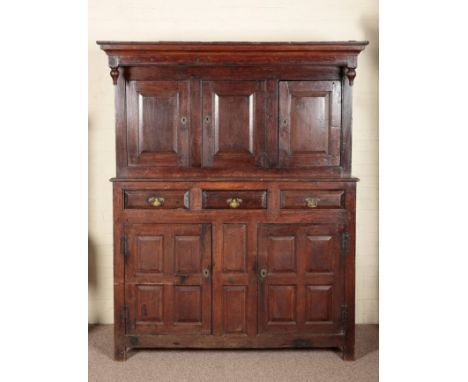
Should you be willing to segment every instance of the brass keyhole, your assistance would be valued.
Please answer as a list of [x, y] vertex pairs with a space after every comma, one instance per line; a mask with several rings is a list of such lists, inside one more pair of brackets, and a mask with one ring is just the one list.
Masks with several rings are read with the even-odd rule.
[[205, 278], [209, 278], [210, 274], [210, 270], [208, 268], [204, 268], [206, 269], [203, 269], [202, 273]]
[[267, 270], [265, 269], [261, 269], [260, 274], [261, 277], [264, 278], [267, 276]]
[[208, 114], [206, 117], [205, 115], [205, 119], [204, 119], [206, 123], [210, 123], [211, 118], [210, 117]]
[[181, 124], [185, 126], [187, 122], [187, 118], [184, 116], [182, 117], [181, 118]]

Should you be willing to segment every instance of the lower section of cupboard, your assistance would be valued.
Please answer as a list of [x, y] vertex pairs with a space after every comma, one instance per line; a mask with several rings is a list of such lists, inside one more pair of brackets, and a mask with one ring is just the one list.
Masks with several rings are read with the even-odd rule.
[[[126, 209], [124, 201], [129, 199], [126, 186], [115, 188], [115, 250], [114, 265], [115, 359], [124, 360], [129, 349], [148, 348], [309, 348], [324, 347], [341, 348], [344, 359], [353, 359], [354, 343], [354, 188], [338, 183], [335, 187], [321, 185], [329, 190], [346, 189], [346, 199], [340, 196], [335, 207], [346, 206], [350, 208], [280, 211], [280, 193], [272, 192], [267, 211], [242, 210], [243, 203], [254, 194], [252, 185], [243, 185], [244, 193], [234, 194], [243, 201], [235, 208], [212, 211], [196, 210], [174, 212], [162, 209], [142, 212]], [[189, 206], [203, 206], [195, 198]], [[145, 197], [160, 197], [158, 193], [148, 193]], [[325, 200], [317, 191], [315, 197]], [[177, 188], [169, 184], [172, 190]]]

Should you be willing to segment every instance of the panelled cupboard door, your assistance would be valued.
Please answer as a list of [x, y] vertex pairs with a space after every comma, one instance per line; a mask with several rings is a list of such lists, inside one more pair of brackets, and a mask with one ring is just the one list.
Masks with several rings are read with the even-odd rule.
[[254, 166], [267, 167], [267, 161], [265, 146], [266, 137], [265, 118], [265, 81], [202, 81], [202, 94], [203, 158], [203, 167], [227, 167], [235, 169], [241, 169], [246, 166]]
[[343, 266], [341, 251], [342, 230], [339, 226], [323, 225], [266, 224], [259, 227], [258, 262], [260, 272], [259, 291], [259, 333], [337, 333], [341, 330], [340, 313], [340, 306], [343, 302]]
[[203, 334], [211, 334], [211, 226], [207, 224], [132, 224], [125, 227], [127, 239], [127, 252], [125, 268], [125, 301], [128, 311], [127, 334], [158, 334], [173, 333], [188, 334], [192, 333]]
[[337, 81], [279, 81], [279, 167], [286, 167], [305, 168], [319, 166], [340, 166], [341, 132], [341, 83]]
[[232, 223], [221, 223], [213, 226], [215, 240], [213, 293], [214, 315], [213, 331], [214, 335], [237, 336], [255, 336], [257, 331], [257, 280], [255, 271], [256, 257], [256, 223]]
[[179, 166], [189, 166], [189, 130], [190, 126], [189, 81], [129, 81], [127, 85], [127, 134], [128, 166], [172, 167]]

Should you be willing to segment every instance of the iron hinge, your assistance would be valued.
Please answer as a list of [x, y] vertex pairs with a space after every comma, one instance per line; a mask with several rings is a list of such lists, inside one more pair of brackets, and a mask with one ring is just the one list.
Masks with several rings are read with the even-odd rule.
[[341, 253], [343, 257], [345, 257], [348, 251], [348, 247], [349, 233], [347, 232], [343, 232], [342, 236], [341, 247]]
[[340, 306], [340, 313], [341, 317], [340, 318], [341, 324], [341, 328], [343, 332], [345, 332], [347, 328], [348, 324], [348, 305], [344, 305], [346, 304]]
[[122, 236], [121, 239], [121, 255], [124, 257], [128, 256], [127, 255], [127, 238], [126, 236]]

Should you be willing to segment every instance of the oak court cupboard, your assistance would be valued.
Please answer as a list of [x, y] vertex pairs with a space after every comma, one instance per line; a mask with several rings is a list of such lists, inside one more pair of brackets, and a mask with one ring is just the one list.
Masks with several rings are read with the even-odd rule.
[[368, 42], [235, 43], [231, 42], [116, 42], [98, 41], [108, 56], [115, 93], [116, 151], [117, 176], [113, 179], [115, 359], [124, 360], [129, 349], [148, 348], [341, 348], [344, 360], [354, 359], [355, 313], [355, 210], [356, 179], [351, 174], [352, 87], [356, 75], [357, 57]]

